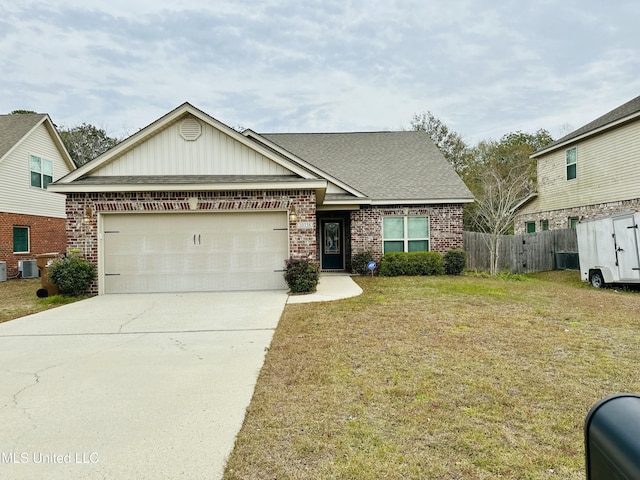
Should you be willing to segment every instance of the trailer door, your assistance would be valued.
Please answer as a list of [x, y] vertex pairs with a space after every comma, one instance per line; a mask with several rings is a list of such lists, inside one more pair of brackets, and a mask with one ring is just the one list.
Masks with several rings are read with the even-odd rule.
[[638, 249], [637, 234], [638, 226], [633, 215], [628, 216], [618, 217], [613, 219], [615, 239], [615, 246], [617, 263], [620, 281], [623, 282], [631, 281], [636, 282], [640, 279], [640, 261]]

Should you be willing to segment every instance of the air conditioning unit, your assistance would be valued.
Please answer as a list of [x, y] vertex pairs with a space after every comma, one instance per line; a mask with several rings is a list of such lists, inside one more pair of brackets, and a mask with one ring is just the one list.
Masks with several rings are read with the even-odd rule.
[[0, 282], [4, 282], [7, 280], [6, 273], [6, 262], [2, 261], [0, 261]]
[[40, 275], [37, 266], [37, 260], [18, 260], [18, 269], [21, 274], [21, 278], [36, 278]]

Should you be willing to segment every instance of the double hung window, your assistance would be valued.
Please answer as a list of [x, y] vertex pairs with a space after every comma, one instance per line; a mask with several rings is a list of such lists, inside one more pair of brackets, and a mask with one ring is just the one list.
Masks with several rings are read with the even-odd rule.
[[31, 185], [33, 187], [46, 189], [48, 184], [52, 183], [53, 179], [53, 164], [51, 160], [48, 160], [32, 155], [30, 157]]
[[410, 252], [429, 251], [429, 217], [423, 216], [391, 216], [383, 218], [383, 247], [384, 253], [395, 252]]
[[573, 148], [566, 150], [566, 179], [569, 180], [575, 179], [577, 176], [577, 148], [573, 146]]

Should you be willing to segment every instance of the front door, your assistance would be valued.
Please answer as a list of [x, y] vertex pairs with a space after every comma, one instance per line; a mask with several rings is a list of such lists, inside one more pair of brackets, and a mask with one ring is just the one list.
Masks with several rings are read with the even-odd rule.
[[322, 219], [321, 222], [321, 268], [324, 270], [344, 270], [344, 219]]

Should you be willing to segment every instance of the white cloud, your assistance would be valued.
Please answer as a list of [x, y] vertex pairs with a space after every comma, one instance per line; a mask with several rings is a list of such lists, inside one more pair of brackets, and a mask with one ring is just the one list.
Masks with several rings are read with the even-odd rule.
[[620, 0], [613, 6], [592, 0], [524, 3], [507, 0], [453, 0], [445, 4], [431, 0], [317, 0], [306, 2], [279, 0], [234, 2], [203, 0], [110, 0], [69, 0], [59, 3], [26, 0], [0, 6], [0, 59], [3, 65], [1, 111], [25, 108], [49, 112], [56, 123], [70, 125], [86, 122], [108, 127], [118, 135], [133, 133], [186, 100], [228, 124], [241, 124], [259, 131], [393, 130], [408, 125], [414, 112], [431, 110], [470, 141], [499, 137], [510, 131], [547, 128], [553, 135], [569, 122], [576, 128], [639, 94], [640, 35], [635, 25], [640, 5], [632, 0]]

